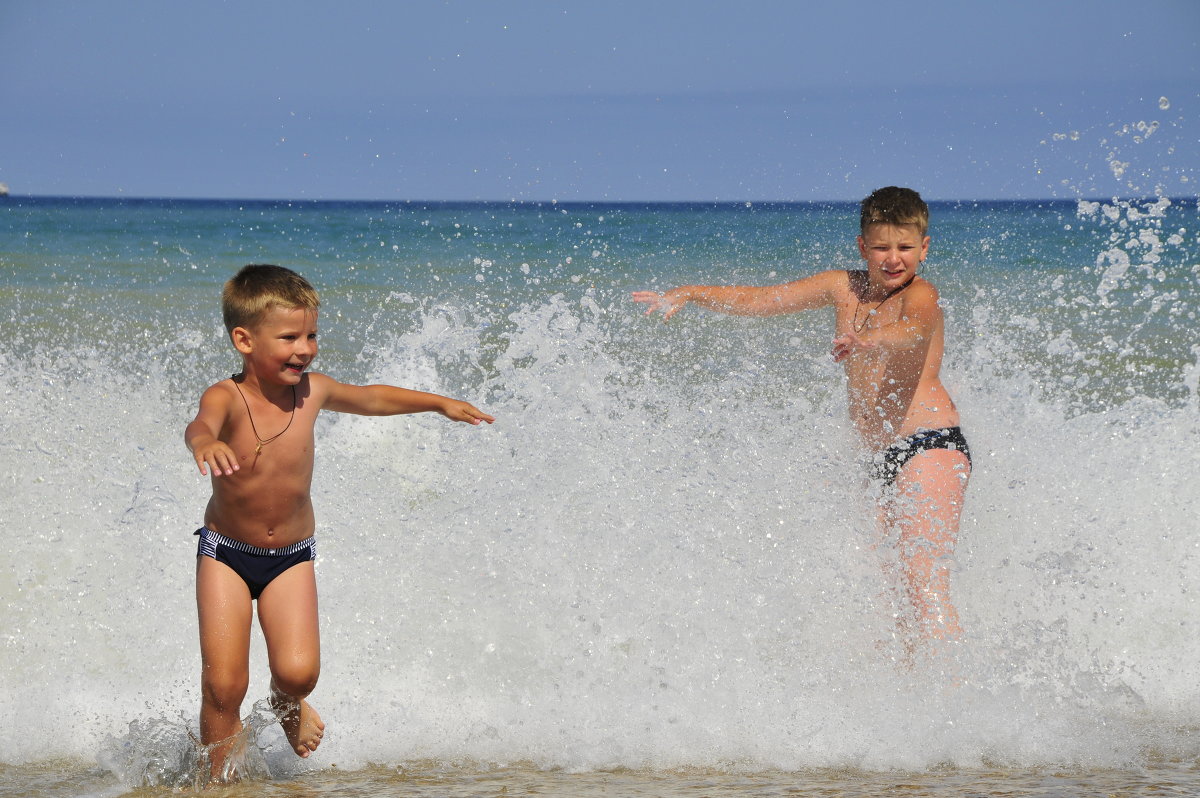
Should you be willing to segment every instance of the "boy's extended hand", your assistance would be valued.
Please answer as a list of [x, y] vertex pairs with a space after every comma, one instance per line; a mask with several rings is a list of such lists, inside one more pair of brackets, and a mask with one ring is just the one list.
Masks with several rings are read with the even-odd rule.
[[230, 475], [241, 469], [236, 456], [230, 447], [222, 441], [212, 437], [211, 441], [194, 441], [193, 455], [202, 475], [207, 475], [210, 467], [214, 476]]
[[686, 305], [686, 299], [672, 291], [667, 292], [647, 291], [636, 291], [631, 294], [633, 301], [648, 304], [645, 315], [650, 315], [660, 309], [664, 311], [664, 322]]
[[834, 340], [831, 354], [835, 363], [840, 363], [857, 352], [868, 349], [876, 348], [879, 344], [864, 340], [852, 331], [848, 331]]
[[494, 417], [479, 410], [472, 405], [464, 401], [452, 399], [448, 399], [439, 410], [444, 416], [452, 420], [478, 425], [485, 421], [490, 424], [494, 422]]

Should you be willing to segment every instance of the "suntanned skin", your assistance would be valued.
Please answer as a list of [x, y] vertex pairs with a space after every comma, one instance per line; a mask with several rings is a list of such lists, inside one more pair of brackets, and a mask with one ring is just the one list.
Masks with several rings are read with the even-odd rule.
[[[233, 328], [230, 338], [243, 358], [243, 374], [211, 385], [201, 397], [197, 416], [185, 429], [185, 439], [201, 474], [211, 474], [213, 492], [205, 514], [205, 526], [225, 536], [261, 548], [280, 548], [313, 536], [315, 523], [310, 491], [314, 461], [314, 425], [321, 409], [365, 415], [390, 415], [435, 411], [451, 419], [477, 425], [495, 419], [461, 400], [387, 385], [355, 386], [307, 370], [317, 355], [317, 311], [275, 307], [257, 325]], [[241, 730], [240, 707], [248, 687], [250, 635], [253, 604], [244, 581], [225, 564], [201, 555], [197, 567], [197, 594], [202, 662], [201, 742], [209, 746], [213, 777], [220, 780], [235, 737]], [[289, 568], [266, 587], [258, 600], [258, 613], [272, 672], [271, 699], [290, 744], [298, 755], [306, 758], [320, 745], [325, 725], [305, 699], [315, 686], [321, 666], [315, 574], [312, 561]]]
[[[943, 317], [934, 286], [916, 274], [928, 251], [930, 240], [917, 225], [870, 224], [856, 240], [867, 269], [855, 271], [829, 270], [785, 284], [766, 286], [683, 286], [663, 293], [648, 291], [633, 292], [633, 300], [648, 305], [647, 314], [662, 310], [667, 320], [689, 302], [719, 312], [740, 315], [768, 316], [833, 306], [835, 313], [835, 333], [831, 354], [844, 367], [847, 376], [850, 416], [866, 451], [877, 453], [901, 438], [923, 429], [958, 426], [960, 415], [939, 377], [944, 347]], [[958, 522], [970, 467], [964, 453], [941, 449], [922, 452], [907, 462], [895, 481], [896, 498], [881, 507], [881, 520], [900, 535], [902, 577], [915, 614], [912, 623], [921, 637], [954, 639], [962, 635], [957, 613], [949, 598], [948, 560], [957, 538]]]

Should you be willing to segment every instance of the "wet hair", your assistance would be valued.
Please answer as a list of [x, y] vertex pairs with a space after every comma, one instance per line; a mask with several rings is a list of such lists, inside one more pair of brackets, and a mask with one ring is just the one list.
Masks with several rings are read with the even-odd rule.
[[244, 267], [232, 278], [225, 283], [222, 294], [222, 314], [227, 331], [231, 332], [235, 327], [252, 327], [262, 322], [266, 315], [274, 308], [316, 310], [319, 306], [319, 299], [316, 291], [306, 279], [292, 270], [275, 265], [253, 264]]
[[905, 225], [914, 225], [918, 227], [922, 237], [927, 234], [929, 219], [928, 206], [913, 189], [890, 186], [875, 190], [862, 201], [861, 209], [860, 230], [864, 235], [869, 225], [876, 224]]

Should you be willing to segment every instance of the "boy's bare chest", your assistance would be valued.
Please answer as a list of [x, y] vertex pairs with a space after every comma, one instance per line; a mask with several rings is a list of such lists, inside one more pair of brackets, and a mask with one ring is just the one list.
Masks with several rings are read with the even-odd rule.
[[871, 329], [878, 329], [895, 323], [902, 318], [903, 304], [895, 299], [881, 303], [874, 301], [862, 301], [851, 292], [847, 292], [835, 305], [836, 318], [835, 323], [837, 336], [851, 332], [860, 335]]
[[252, 407], [252, 412], [235, 413], [228, 421], [222, 437], [234, 450], [244, 468], [259, 458], [269, 458], [294, 464], [313, 460], [315, 412], [300, 405], [292, 412], [284, 412], [272, 406]]

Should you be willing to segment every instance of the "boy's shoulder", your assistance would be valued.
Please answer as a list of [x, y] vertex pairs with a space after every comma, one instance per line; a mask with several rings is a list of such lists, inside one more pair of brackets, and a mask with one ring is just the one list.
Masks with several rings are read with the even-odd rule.
[[921, 276], [917, 276], [910, 287], [911, 294], [916, 298], [929, 300], [937, 302], [939, 298], [939, 292], [932, 282]]
[[306, 385], [311, 392], [327, 391], [332, 387], [338, 384], [336, 380], [323, 373], [314, 371], [306, 371], [302, 377], [302, 385]]
[[222, 396], [227, 394], [232, 396], [235, 389], [233, 379], [233, 375], [219, 380], [206, 388], [202, 393], [202, 398], [209, 398]]
[[831, 269], [817, 273], [816, 278], [822, 281], [827, 291], [838, 301], [843, 301], [859, 290], [856, 286], [860, 283], [865, 286], [866, 270], [838, 269]]
[[902, 293], [902, 301], [901, 306], [906, 313], [915, 312], [926, 312], [937, 315], [941, 314], [941, 303], [939, 294], [935, 286], [927, 280], [918, 276]]
[[343, 384], [332, 377], [323, 373], [314, 371], [308, 371], [303, 374], [298, 389], [309, 401], [315, 401], [319, 406], [323, 406], [332, 393], [336, 392], [337, 388]]

